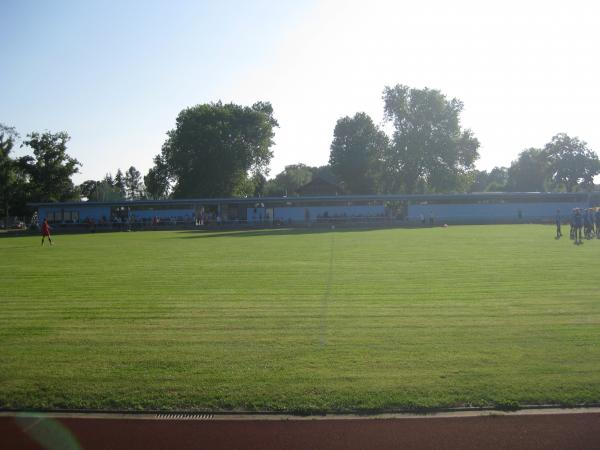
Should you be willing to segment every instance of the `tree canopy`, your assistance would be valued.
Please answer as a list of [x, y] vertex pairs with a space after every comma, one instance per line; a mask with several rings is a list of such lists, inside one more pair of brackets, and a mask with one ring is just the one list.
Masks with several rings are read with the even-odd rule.
[[144, 177], [144, 182], [148, 196], [154, 200], [165, 198], [169, 195], [170, 187], [169, 171], [166, 163], [160, 154], [154, 158], [154, 165]]
[[414, 89], [401, 85], [386, 87], [383, 94], [385, 119], [394, 125], [393, 139], [386, 160], [386, 166], [388, 170], [389, 190], [396, 192], [416, 193], [420, 191], [431, 192], [448, 192], [464, 186], [466, 173], [472, 169], [478, 157], [479, 142], [470, 130], [460, 128], [460, 114], [463, 108], [463, 103], [457, 99], [448, 100], [440, 91], [428, 89]]
[[10, 154], [13, 148], [18, 135], [14, 127], [9, 127], [0, 123], [0, 207], [3, 211], [2, 217], [8, 222], [8, 218], [11, 212], [18, 185], [18, 177], [17, 173], [18, 167], [16, 161], [11, 158]]
[[597, 154], [587, 147], [587, 143], [576, 137], [573, 138], [564, 133], [559, 133], [553, 137], [551, 141], [543, 148], [549, 161], [549, 166], [551, 178], [555, 183], [564, 185], [567, 191], [571, 192], [575, 191], [578, 186], [584, 188], [592, 188], [594, 177], [600, 173], [600, 163]]
[[145, 190], [141, 174], [134, 166], [130, 166], [128, 170], [125, 173], [124, 181], [126, 194], [127, 198], [132, 200], [144, 198]]
[[313, 171], [311, 167], [303, 164], [295, 164], [286, 166], [284, 170], [275, 176], [275, 178], [267, 182], [263, 191], [263, 195], [268, 196], [283, 196], [294, 195], [298, 188], [310, 182], [313, 177]]
[[334, 138], [331, 145], [329, 162], [332, 170], [342, 182], [346, 192], [356, 194], [370, 194], [383, 192], [385, 158], [388, 146], [388, 139], [384, 132], [377, 127], [366, 113], [362, 112], [350, 117], [346, 116], [338, 120], [334, 130]]
[[161, 155], [168, 169], [168, 175], [174, 182], [173, 196], [178, 198], [187, 197], [209, 197], [251, 195], [255, 187], [248, 181], [258, 174], [266, 174], [272, 154], [270, 149], [273, 144], [274, 130], [278, 125], [273, 115], [273, 109], [270, 103], [259, 102], [250, 107], [218, 102], [199, 105], [185, 109], [178, 115], [175, 128], [167, 133], [168, 137], [162, 148]]
[[40, 133], [32, 131], [22, 145], [33, 150], [33, 157], [29, 156], [22, 157], [19, 162], [27, 174], [31, 201], [66, 201], [76, 199], [77, 193], [70, 176], [78, 172], [79, 162], [67, 154], [67, 143], [71, 137], [65, 132], [52, 133], [48, 132]]
[[548, 155], [542, 149], [530, 148], [521, 152], [517, 160], [513, 161], [508, 171], [508, 179], [506, 185], [507, 190], [515, 192], [544, 192], [549, 178], [549, 166]]

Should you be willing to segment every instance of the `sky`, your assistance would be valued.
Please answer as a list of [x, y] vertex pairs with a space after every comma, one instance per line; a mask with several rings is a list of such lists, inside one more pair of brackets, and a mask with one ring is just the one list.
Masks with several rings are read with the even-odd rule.
[[67, 131], [71, 137], [68, 153], [83, 164], [73, 180], [77, 183], [133, 166], [146, 174], [180, 111], [193, 105], [218, 101], [250, 105], [259, 100], [272, 102], [278, 123], [270, 168], [270, 178], [290, 164], [326, 165], [337, 119], [365, 111], [384, 129], [382, 92], [385, 86], [401, 85], [436, 89], [465, 103], [460, 124], [472, 130], [481, 143], [478, 169], [508, 166], [524, 148], [541, 147], [560, 131], [580, 138], [599, 154], [600, 59], [595, 55], [600, 44], [599, 7], [592, 1], [409, 1], [392, 0], [222, 1], [60, 1], [0, 0], [0, 58], [0, 123], [15, 127], [22, 137], [33, 131]]

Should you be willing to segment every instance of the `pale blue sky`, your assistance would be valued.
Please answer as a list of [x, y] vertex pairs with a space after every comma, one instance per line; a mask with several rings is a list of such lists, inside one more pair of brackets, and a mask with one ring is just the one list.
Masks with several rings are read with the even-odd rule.
[[68, 131], [72, 137], [68, 152], [84, 163], [76, 183], [134, 165], [146, 173], [180, 110], [195, 104], [219, 100], [250, 104], [258, 100], [272, 101], [280, 127], [277, 131], [271, 177], [291, 163], [326, 164], [335, 121], [342, 116], [365, 110], [379, 123], [382, 119], [382, 87], [399, 83], [421, 88], [427, 85], [464, 101], [463, 125], [472, 129], [482, 143], [479, 168], [507, 165], [525, 148], [544, 145], [559, 131], [578, 136], [600, 151], [598, 116], [600, 68], [596, 54], [600, 38], [596, 3], [580, 1], [508, 1], [490, 4], [470, 0], [406, 2], [389, 0], [253, 1], [54, 1], [0, 0], [0, 49], [3, 63], [0, 72], [0, 122], [16, 127], [22, 136], [33, 130]]

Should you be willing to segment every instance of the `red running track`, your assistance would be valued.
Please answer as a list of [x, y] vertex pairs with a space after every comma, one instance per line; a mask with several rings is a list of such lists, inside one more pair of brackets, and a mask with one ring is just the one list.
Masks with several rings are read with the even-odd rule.
[[525, 450], [538, 449], [600, 449], [600, 413], [546, 414], [452, 417], [421, 417], [378, 419], [301, 419], [279, 420], [228, 419], [218, 418], [211, 420], [164, 420], [125, 418], [81, 418], [13, 417], [4, 415], [0, 417], [0, 449], [14, 450], [37, 449], [133, 450], [192, 449], [328, 449], [465, 449]]

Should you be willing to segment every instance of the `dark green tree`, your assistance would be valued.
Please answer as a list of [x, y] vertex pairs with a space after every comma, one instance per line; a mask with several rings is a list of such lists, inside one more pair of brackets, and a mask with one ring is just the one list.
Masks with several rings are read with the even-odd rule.
[[587, 147], [587, 143], [576, 137], [572, 138], [563, 132], [554, 136], [551, 141], [543, 148], [548, 158], [551, 178], [554, 182], [565, 187], [568, 192], [574, 192], [578, 187], [590, 189], [594, 187], [593, 178], [600, 173], [600, 163], [597, 154]]
[[120, 168], [119, 168], [113, 180], [113, 185], [119, 192], [120, 198], [124, 199], [127, 197], [127, 193], [125, 181], [125, 176], [121, 170]]
[[124, 177], [124, 181], [126, 194], [126, 198], [133, 200], [143, 198], [144, 194], [144, 188], [141, 173], [132, 165], [126, 172]]
[[503, 192], [507, 190], [508, 178], [509, 179], [508, 168], [504, 167], [495, 167], [488, 173], [485, 185], [483, 191], [490, 192]]
[[310, 182], [313, 177], [313, 168], [303, 164], [294, 164], [286, 166], [284, 170], [278, 174], [271, 180], [269, 180], [265, 187], [264, 192], [266, 196], [283, 196], [294, 195], [298, 188]]
[[384, 158], [387, 152], [388, 139], [384, 132], [377, 127], [366, 113], [361, 112], [352, 117], [347, 116], [338, 120], [334, 130], [334, 138], [330, 148], [330, 154], [329, 163], [332, 170], [342, 182], [344, 188], [348, 193], [361, 194], [382, 193], [385, 163]]
[[28, 135], [22, 146], [29, 147], [33, 152], [34, 157], [28, 156], [20, 158], [20, 164], [27, 174], [29, 183], [31, 201], [64, 201], [73, 200], [78, 197], [77, 192], [71, 180], [71, 176], [78, 172], [79, 162], [67, 154], [67, 143], [71, 137], [65, 132], [52, 133], [48, 132], [40, 133], [34, 132]]
[[471, 170], [478, 157], [479, 143], [470, 130], [460, 128], [460, 114], [463, 108], [463, 103], [456, 99], [448, 100], [439, 90], [414, 89], [399, 84], [394, 87], [386, 87], [383, 94], [385, 118], [394, 124], [394, 133], [389, 153], [386, 157], [387, 179], [387, 191], [413, 193], [420, 191], [445, 192], [456, 190], [464, 185], [465, 175]]
[[530, 148], [521, 152], [517, 160], [513, 161], [508, 171], [507, 190], [515, 192], [544, 192], [550, 175], [549, 162], [546, 152], [535, 148]]
[[95, 197], [98, 186], [100, 182], [95, 180], [86, 180], [78, 186], [80, 196], [85, 198], [89, 200]]
[[273, 116], [273, 109], [269, 103], [259, 102], [250, 107], [218, 102], [209, 104], [201, 104], [184, 110], [178, 115], [175, 128], [167, 133], [168, 137], [162, 148], [162, 156], [167, 165], [170, 177], [174, 182], [173, 196], [177, 198], [188, 197], [213, 197], [247, 195], [250, 185], [247, 180], [260, 173], [265, 174], [272, 155], [270, 148], [273, 143], [274, 127], [279, 126]]
[[161, 155], [157, 155], [154, 159], [154, 165], [148, 172], [144, 179], [144, 183], [149, 197], [156, 200], [166, 198], [168, 197], [170, 189], [170, 183], [168, 167]]
[[10, 154], [14, 146], [15, 141], [18, 137], [18, 134], [14, 128], [0, 123], [0, 205], [3, 209], [3, 213], [0, 217], [4, 218], [5, 226], [8, 226], [9, 216], [12, 210], [11, 205], [19, 185], [17, 172], [18, 166], [15, 160], [11, 158]]
[[265, 176], [261, 173], [256, 173], [250, 180], [252, 184], [253, 188], [252, 197], [259, 197], [264, 196], [266, 185], [267, 187], [267, 180]]
[[114, 178], [112, 177], [111, 173], [107, 173], [103, 179], [102, 181], [107, 183], [111, 185], [112, 186], [116, 185], [115, 184]]
[[340, 184], [340, 180], [338, 178], [334, 173], [330, 165], [329, 164], [321, 166], [313, 167], [309, 167], [313, 174], [313, 178], [318, 177], [323, 179], [333, 184], [338, 185]]

